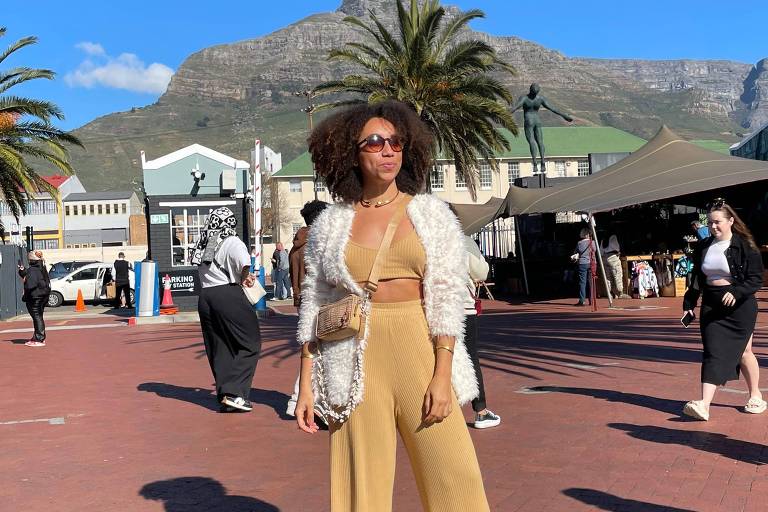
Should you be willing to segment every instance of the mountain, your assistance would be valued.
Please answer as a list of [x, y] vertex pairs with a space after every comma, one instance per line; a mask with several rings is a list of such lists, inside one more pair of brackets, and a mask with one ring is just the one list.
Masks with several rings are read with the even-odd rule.
[[[86, 144], [87, 151], [73, 150], [73, 163], [88, 190], [140, 189], [141, 175], [139, 152], [144, 149], [149, 160], [196, 142], [238, 158], [248, 159], [255, 137], [282, 154], [285, 163], [304, 151], [307, 132], [307, 117], [300, 110], [307, 100], [294, 94], [353, 71], [349, 65], [327, 62], [328, 51], [363, 36], [342, 21], [346, 15], [366, 16], [370, 8], [390, 27], [395, 23], [395, 0], [344, 0], [336, 12], [315, 14], [264, 37], [206, 48], [189, 56], [174, 75], [166, 92], [155, 104], [101, 117], [74, 131]], [[579, 125], [611, 125], [648, 139], [663, 122], [688, 138], [734, 140], [768, 120], [768, 58], [754, 65], [728, 61], [663, 61], [574, 58], [517, 37], [502, 37], [468, 31], [466, 35], [486, 40], [496, 48], [501, 57], [516, 67], [518, 75], [502, 77], [513, 93], [523, 95], [534, 80], [542, 85], [542, 93], [554, 104], [573, 115]], [[560, 125], [559, 118], [544, 114], [545, 123]], [[449, 16], [459, 11], [449, 6]]]

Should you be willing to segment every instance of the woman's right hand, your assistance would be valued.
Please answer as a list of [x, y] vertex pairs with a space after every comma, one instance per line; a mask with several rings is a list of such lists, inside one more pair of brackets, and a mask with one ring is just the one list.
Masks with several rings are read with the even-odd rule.
[[307, 433], [314, 434], [320, 429], [314, 421], [314, 398], [311, 391], [306, 392], [300, 391], [295, 411], [295, 415], [297, 423], [299, 429]]

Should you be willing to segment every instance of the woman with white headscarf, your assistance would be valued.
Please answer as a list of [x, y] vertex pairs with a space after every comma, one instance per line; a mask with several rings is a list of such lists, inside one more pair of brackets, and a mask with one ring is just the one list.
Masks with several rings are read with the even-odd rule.
[[249, 412], [252, 408], [249, 397], [252, 382], [261, 347], [258, 317], [240, 286], [252, 287], [256, 276], [250, 273], [250, 256], [244, 242], [239, 239], [235, 230], [237, 223], [234, 213], [228, 208], [223, 207], [211, 212], [192, 256], [192, 264], [198, 265], [202, 289], [198, 304], [198, 308], [206, 351], [216, 385], [217, 400], [221, 405], [220, 412]]
[[25, 345], [31, 347], [44, 347], [46, 337], [44, 317], [44, 309], [47, 303], [51, 291], [50, 280], [45, 264], [42, 251], [38, 250], [29, 252], [28, 256], [29, 262], [29, 267], [25, 269], [22, 265], [19, 265], [19, 275], [24, 279], [24, 290], [22, 298], [33, 321], [34, 335]]

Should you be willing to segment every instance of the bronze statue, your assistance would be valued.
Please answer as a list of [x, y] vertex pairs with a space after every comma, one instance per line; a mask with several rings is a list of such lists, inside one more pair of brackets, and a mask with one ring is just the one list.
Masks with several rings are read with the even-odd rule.
[[[543, 138], [541, 122], [538, 112], [541, 106], [560, 116], [568, 122], [573, 121], [572, 117], [567, 114], [561, 113], [549, 105], [544, 97], [539, 95], [540, 87], [536, 82], [530, 85], [530, 92], [526, 95], [520, 97], [512, 110], [512, 113], [523, 107], [524, 115], [524, 129], [526, 138], [529, 144], [533, 165], [533, 174], [546, 173], [544, 161], [545, 148], [543, 142]], [[536, 147], [538, 146], [540, 158], [540, 170], [537, 169], [536, 156]]]

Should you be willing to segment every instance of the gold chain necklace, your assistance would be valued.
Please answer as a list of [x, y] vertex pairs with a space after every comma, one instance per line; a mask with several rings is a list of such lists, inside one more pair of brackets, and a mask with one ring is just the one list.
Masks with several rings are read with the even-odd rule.
[[361, 205], [366, 208], [370, 208], [372, 205], [376, 208], [382, 207], [387, 205], [393, 202], [399, 195], [399, 189], [395, 196], [389, 200], [381, 201], [377, 201], [373, 203], [369, 200], [361, 199]]

